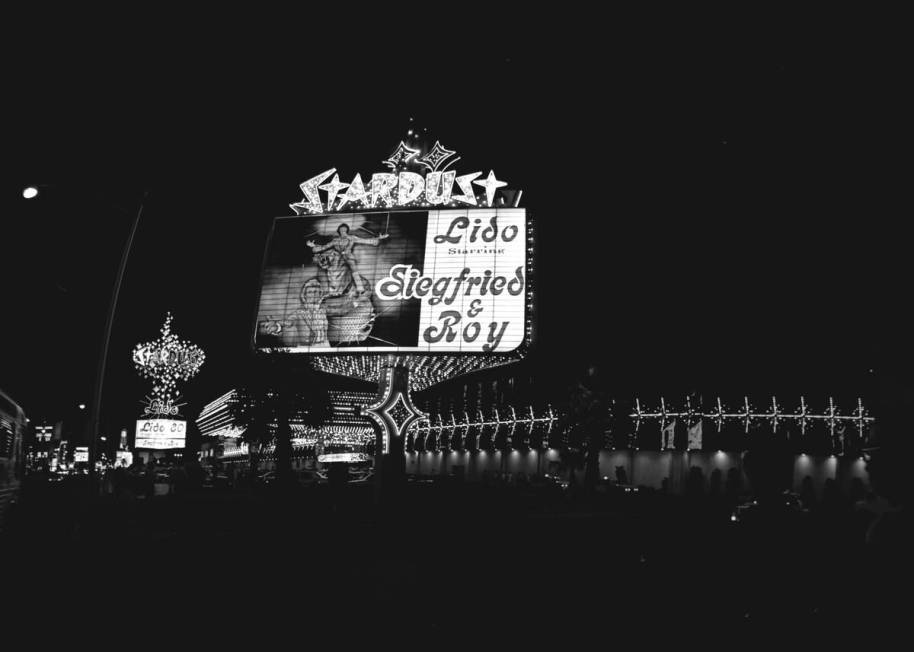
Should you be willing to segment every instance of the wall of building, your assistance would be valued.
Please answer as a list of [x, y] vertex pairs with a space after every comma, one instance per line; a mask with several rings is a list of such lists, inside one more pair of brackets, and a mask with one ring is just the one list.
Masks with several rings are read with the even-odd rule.
[[[617, 467], [624, 468], [629, 484], [660, 488], [665, 477], [669, 479], [670, 491], [682, 492], [691, 467], [700, 468], [706, 484], [714, 470], [720, 470], [723, 483], [730, 468], [739, 469], [744, 487], [749, 483], [742, 470], [742, 456], [738, 453], [703, 451], [682, 452], [678, 451], [602, 451], [600, 455], [600, 474], [615, 481]], [[530, 475], [549, 472], [551, 462], [559, 462], [559, 452], [554, 449], [541, 452], [532, 450], [528, 452], [513, 451], [505, 455], [501, 451], [489, 452], [443, 451], [406, 453], [406, 470], [408, 474], [430, 476], [454, 473], [454, 468], [462, 466], [467, 481], [479, 481], [485, 471], [491, 472], [523, 473]], [[855, 477], [868, 484], [868, 477], [863, 459], [800, 455], [794, 461], [793, 489], [798, 492], [804, 477], [810, 476], [817, 491], [821, 491], [827, 479], [834, 479], [846, 493]]]

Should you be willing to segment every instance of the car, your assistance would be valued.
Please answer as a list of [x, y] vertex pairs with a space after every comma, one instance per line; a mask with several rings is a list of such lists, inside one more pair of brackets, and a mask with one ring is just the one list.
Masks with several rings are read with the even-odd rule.
[[370, 483], [374, 476], [374, 472], [370, 469], [365, 471], [351, 471], [350, 474], [349, 483]]
[[[738, 505], [731, 514], [730, 519], [734, 523], [742, 521], [748, 513], [749, 514], [758, 503], [755, 499], [745, 501]], [[803, 511], [802, 504], [797, 493], [786, 491], [781, 494], [784, 508], [793, 512], [799, 512]]]
[[296, 476], [300, 484], [307, 486], [315, 484], [322, 483], [327, 481], [326, 475], [314, 470], [301, 470], [296, 473]]
[[167, 472], [159, 471], [154, 475], [153, 495], [159, 496], [162, 495], [168, 495], [171, 491], [171, 480], [170, 476]]
[[208, 472], [203, 481], [203, 488], [226, 488], [231, 486], [231, 480], [226, 474], [220, 473]]

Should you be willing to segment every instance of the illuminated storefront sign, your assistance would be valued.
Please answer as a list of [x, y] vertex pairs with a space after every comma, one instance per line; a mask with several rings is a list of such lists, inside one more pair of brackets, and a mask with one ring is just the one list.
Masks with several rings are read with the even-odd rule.
[[135, 449], [166, 449], [183, 448], [185, 444], [186, 428], [186, 421], [167, 419], [148, 419], [137, 421], [136, 430]]
[[255, 347], [266, 350], [284, 349], [306, 353], [374, 353], [395, 352], [499, 354], [514, 351], [523, 344], [529, 331], [527, 320], [529, 242], [524, 208], [478, 208], [470, 209], [329, 214], [276, 218], [262, 278]]
[[317, 459], [318, 463], [353, 463], [370, 462], [372, 458], [366, 454], [362, 453], [334, 453], [328, 454], [319, 455]]
[[89, 454], [88, 447], [76, 447], [74, 451], [74, 462], [89, 462]]

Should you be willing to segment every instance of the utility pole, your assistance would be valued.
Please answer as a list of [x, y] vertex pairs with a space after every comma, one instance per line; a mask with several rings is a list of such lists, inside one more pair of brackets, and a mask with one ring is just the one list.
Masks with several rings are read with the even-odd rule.
[[96, 374], [93, 399], [88, 422], [89, 472], [89, 486], [92, 496], [97, 495], [97, 477], [96, 468], [101, 402], [109, 347], [115, 314], [127, 262], [148, 192], [144, 192], [142, 199], [133, 220], [130, 231], [123, 250], [109, 305]]

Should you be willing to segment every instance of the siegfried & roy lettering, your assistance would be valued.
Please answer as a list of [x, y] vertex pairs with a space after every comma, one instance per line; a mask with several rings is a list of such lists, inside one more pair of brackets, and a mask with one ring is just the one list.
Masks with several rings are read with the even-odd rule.
[[[495, 275], [490, 268], [474, 275], [471, 267], [464, 267], [457, 276], [440, 276], [433, 279], [411, 265], [398, 264], [392, 266], [387, 276], [376, 282], [375, 293], [381, 300], [399, 300], [430, 297], [427, 304], [433, 307], [442, 303], [446, 306], [452, 305], [459, 295], [498, 296], [505, 292], [512, 296], [522, 295], [525, 287], [524, 266], [518, 266], [511, 277]], [[443, 310], [439, 315], [439, 324], [425, 329], [422, 334], [425, 343], [435, 343], [443, 340], [453, 342], [459, 334], [467, 344], [474, 342], [485, 332], [486, 342], [481, 349], [486, 352], [494, 351], [499, 345], [510, 322], [491, 322], [485, 330], [479, 320], [474, 320], [484, 309], [479, 299], [473, 299], [465, 317], [458, 310]], [[473, 244], [478, 238], [489, 244], [499, 238], [504, 242], [511, 242], [518, 234], [518, 226], [508, 225], [499, 233], [497, 219], [494, 215], [480, 234], [481, 220], [475, 219], [467, 241]], [[434, 243], [459, 244], [471, 223], [466, 216], [459, 216], [452, 221], [446, 233], [434, 236]]]

